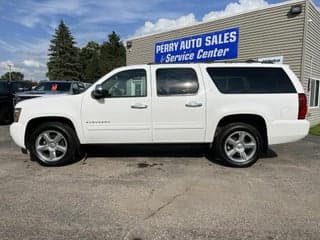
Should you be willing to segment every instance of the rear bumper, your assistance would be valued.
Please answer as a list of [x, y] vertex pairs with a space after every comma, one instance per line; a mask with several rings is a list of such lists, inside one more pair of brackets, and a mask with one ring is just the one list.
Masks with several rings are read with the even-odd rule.
[[10, 135], [13, 140], [16, 144], [17, 145], [21, 148], [26, 149], [25, 144], [24, 138], [25, 134], [25, 125], [23, 125], [19, 123], [14, 123], [10, 125]]
[[300, 140], [307, 136], [309, 131], [310, 125], [309, 121], [305, 120], [286, 120], [282, 121], [275, 121], [270, 124], [268, 130], [268, 135], [269, 145], [279, 144], [293, 142]]

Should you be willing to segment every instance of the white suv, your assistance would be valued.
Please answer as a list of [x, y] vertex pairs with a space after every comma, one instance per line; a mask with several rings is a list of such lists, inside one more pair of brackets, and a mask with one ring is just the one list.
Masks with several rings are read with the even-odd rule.
[[82, 94], [33, 99], [17, 103], [15, 111], [15, 121], [10, 128], [12, 138], [25, 152], [29, 151], [31, 157], [46, 165], [60, 165], [73, 161], [81, 150], [81, 145], [100, 144], [152, 144], [171, 143], [206, 144], [214, 148], [217, 157], [236, 167], [246, 167], [252, 165], [258, 158], [260, 153], [267, 150], [269, 145], [296, 141], [308, 135], [309, 123], [305, 118], [307, 113], [307, 101], [300, 82], [287, 65], [260, 64], [256, 63], [240, 64], [217, 64], [174, 64], [129, 66], [116, 69], [100, 79]]

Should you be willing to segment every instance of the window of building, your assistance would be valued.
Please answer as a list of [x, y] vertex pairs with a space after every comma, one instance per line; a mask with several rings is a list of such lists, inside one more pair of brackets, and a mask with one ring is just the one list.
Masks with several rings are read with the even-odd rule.
[[136, 69], [132, 70], [128, 70], [120, 72], [114, 75], [103, 83], [102, 85], [105, 90], [107, 90], [108, 97], [112, 98], [113, 97], [143, 97], [147, 96], [147, 86], [146, 71], [143, 69]]
[[156, 71], [157, 91], [157, 95], [160, 96], [183, 95], [196, 94], [198, 90], [199, 86], [197, 75], [194, 69], [188, 68], [161, 68]]
[[211, 78], [217, 87], [222, 93], [233, 94], [241, 94], [261, 93], [265, 94], [278, 93], [297, 93], [291, 81], [283, 69], [279, 68], [255, 67], [225, 67], [223, 68], [208, 68], [207, 70]]
[[319, 107], [319, 90], [320, 80], [317, 80], [313, 79], [311, 80], [310, 81], [310, 107]]

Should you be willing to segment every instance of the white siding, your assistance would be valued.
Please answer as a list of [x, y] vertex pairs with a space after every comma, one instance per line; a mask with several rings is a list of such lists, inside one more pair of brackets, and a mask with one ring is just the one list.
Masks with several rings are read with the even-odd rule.
[[[307, 22], [306, 31], [305, 58], [304, 56], [305, 61], [304, 72], [303, 71], [304, 81], [304, 87], [307, 93], [308, 87], [308, 82], [309, 78], [320, 79], [320, 12], [315, 7], [312, 3], [308, 3], [307, 8]], [[312, 125], [320, 123], [320, 108], [319, 107], [315, 108], [309, 108], [309, 119]], [[307, 95], [310, 96], [310, 90]]]

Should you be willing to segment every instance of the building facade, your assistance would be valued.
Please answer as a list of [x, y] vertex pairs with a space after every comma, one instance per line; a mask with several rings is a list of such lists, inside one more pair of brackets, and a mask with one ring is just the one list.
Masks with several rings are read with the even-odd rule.
[[244, 62], [249, 60], [282, 62], [289, 65], [301, 81], [308, 96], [309, 102], [309, 119], [313, 125], [320, 123], [319, 89], [320, 81], [320, 11], [311, 0], [295, 0], [269, 6], [265, 8], [232, 16], [169, 31], [127, 40], [127, 65], [152, 63], [181, 62], [219, 61], [236, 62]]

